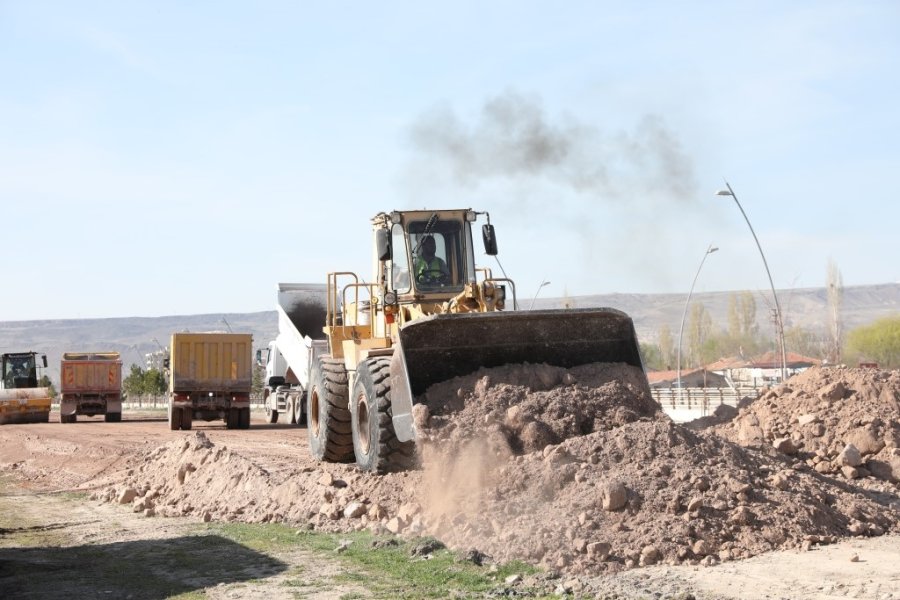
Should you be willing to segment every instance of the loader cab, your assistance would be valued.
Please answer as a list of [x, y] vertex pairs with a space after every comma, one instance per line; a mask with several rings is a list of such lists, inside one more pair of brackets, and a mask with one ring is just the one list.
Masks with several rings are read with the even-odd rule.
[[391, 242], [392, 254], [390, 280], [393, 290], [399, 294], [416, 293], [460, 293], [469, 279], [474, 279], [474, 261], [469, 223], [462, 218], [434, 218], [434, 213], [427, 212], [391, 225]]
[[[2, 368], [2, 376], [3, 386], [7, 389], [15, 389], [34, 388], [38, 387], [39, 378], [38, 374], [37, 353], [28, 352], [26, 353], [13, 353], [3, 354], [0, 360], [0, 368]], [[47, 365], [46, 355], [41, 355], [44, 369]]]

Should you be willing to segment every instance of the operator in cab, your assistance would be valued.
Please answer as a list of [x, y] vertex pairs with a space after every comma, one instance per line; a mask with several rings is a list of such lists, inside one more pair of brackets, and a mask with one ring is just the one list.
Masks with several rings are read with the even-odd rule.
[[435, 255], [436, 249], [436, 243], [433, 236], [428, 235], [422, 242], [416, 261], [414, 271], [417, 283], [442, 283], [447, 281], [449, 276], [449, 271], [444, 260]]

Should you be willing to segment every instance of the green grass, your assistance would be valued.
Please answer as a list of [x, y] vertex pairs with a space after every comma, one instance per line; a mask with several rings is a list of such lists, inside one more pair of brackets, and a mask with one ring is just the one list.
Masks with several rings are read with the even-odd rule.
[[[341, 564], [341, 570], [331, 580], [336, 584], [357, 585], [376, 598], [442, 598], [450, 596], [465, 597], [490, 591], [502, 587], [505, 577], [514, 574], [536, 574], [536, 569], [522, 562], [515, 562], [499, 565], [494, 569], [464, 561], [454, 552], [444, 549], [433, 552], [430, 559], [411, 555], [411, 549], [424, 540], [399, 541], [398, 545], [373, 548], [372, 543], [380, 539], [367, 532], [332, 534], [309, 531], [297, 531], [285, 525], [232, 523], [209, 525], [210, 530], [258, 552], [277, 554], [295, 549], [312, 552]], [[284, 585], [302, 587], [310, 584], [290, 579]], [[341, 552], [335, 551], [346, 542], [350, 544]]]
[[[413, 547], [428, 540], [404, 540], [375, 536], [368, 532], [333, 534], [296, 529], [282, 524], [217, 523], [185, 525], [177, 537], [165, 539], [128, 539], [103, 543], [74, 541], [68, 523], [48, 524], [23, 516], [23, 499], [0, 479], [0, 562], [9, 565], [11, 575], [3, 580], [4, 592], [41, 598], [98, 597], [127, 590], [133, 600], [171, 598], [179, 600], [196, 600], [206, 597], [205, 590], [224, 585], [236, 593], [273, 584], [297, 598], [330, 591], [340, 593], [345, 600], [361, 598], [474, 598], [505, 588], [504, 579], [511, 574], [529, 575], [538, 570], [521, 562], [481, 568], [446, 549], [434, 551], [429, 559], [411, 554]], [[53, 494], [60, 505], [84, 501], [84, 494]], [[519, 586], [515, 588], [520, 596], [538, 597]], [[396, 541], [396, 545], [382, 543], [373, 548], [373, 542]], [[112, 521], [98, 527], [117, 527]]]

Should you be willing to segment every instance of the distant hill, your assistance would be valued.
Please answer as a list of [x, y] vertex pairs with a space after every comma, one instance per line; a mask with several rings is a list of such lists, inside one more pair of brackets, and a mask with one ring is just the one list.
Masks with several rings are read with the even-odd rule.
[[[0, 321], [0, 352], [34, 350], [48, 354], [50, 378], [58, 381], [59, 361], [62, 352], [84, 350], [121, 352], [126, 368], [134, 363], [144, 366], [144, 355], [168, 346], [171, 333], [183, 331], [229, 331], [253, 333], [255, 348], [263, 348], [277, 334], [277, 317], [274, 311], [237, 314], [211, 314], [162, 317], [27, 321]], [[563, 298], [537, 298], [534, 309], [562, 307], [566, 301], [579, 308], [606, 306], [624, 311], [633, 318], [639, 338], [643, 341], [655, 341], [661, 326], [667, 323], [673, 334], [678, 332], [687, 294], [608, 294]], [[900, 313], [900, 284], [845, 287], [842, 313], [845, 331], [867, 324], [879, 318]], [[787, 327], [801, 326], [817, 333], [824, 333], [827, 328], [827, 296], [824, 287], [778, 291]], [[718, 326], [726, 326], [729, 297], [736, 292], [694, 293], [691, 302], [702, 302]], [[767, 290], [754, 292], [757, 304], [757, 321], [764, 332], [768, 326], [771, 295]], [[532, 300], [520, 299], [520, 306], [530, 305]]]
[[[627, 312], [634, 321], [639, 338], [648, 341], [656, 340], [661, 326], [667, 323], [672, 333], [678, 333], [685, 304], [687, 294], [608, 294], [604, 295], [575, 296], [565, 300], [558, 298], [536, 299], [534, 308], [559, 308], [567, 301], [574, 307], [611, 307]], [[841, 314], [845, 331], [870, 323], [882, 317], [900, 314], [900, 283], [862, 286], [849, 286], [844, 288]], [[827, 292], [825, 288], [804, 288], [777, 291], [787, 328], [798, 326], [819, 334], [826, 333], [828, 326]], [[716, 326], [727, 327], [730, 296], [740, 292], [717, 292], [693, 293], [691, 303], [700, 302], [708, 310]], [[771, 314], [774, 307], [770, 290], [753, 291], [757, 307], [757, 321], [762, 331], [771, 330]]]
[[169, 346], [172, 332], [198, 332], [217, 331], [253, 334], [254, 348], [264, 347], [277, 334], [277, 317], [274, 311], [237, 314], [214, 314], [154, 317], [146, 318], [140, 317], [93, 319], [26, 321], [0, 322], [0, 352], [32, 350], [48, 354], [48, 374], [54, 381], [58, 381], [59, 361], [63, 351], [116, 351], [120, 353], [126, 369], [132, 364], [145, 365], [145, 355]]

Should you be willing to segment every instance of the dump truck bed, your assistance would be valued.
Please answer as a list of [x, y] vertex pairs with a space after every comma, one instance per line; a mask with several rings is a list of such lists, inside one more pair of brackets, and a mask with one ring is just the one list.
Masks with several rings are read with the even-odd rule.
[[252, 334], [214, 333], [174, 333], [171, 340], [170, 375], [170, 392], [223, 392], [228, 393], [241, 392], [249, 394], [252, 382]]
[[322, 284], [292, 283], [278, 283], [278, 303], [276, 307], [278, 318], [278, 334], [275, 344], [303, 389], [307, 389], [310, 356], [314, 346], [323, 347], [325, 335], [323, 329], [326, 318], [326, 286]]
[[119, 353], [115, 352], [107, 353], [64, 353], [61, 362], [60, 392], [64, 394], [75, 393], [84, 394], [91, 393], [95, 394], [116, 393], [121, 393], [122, 367]]

